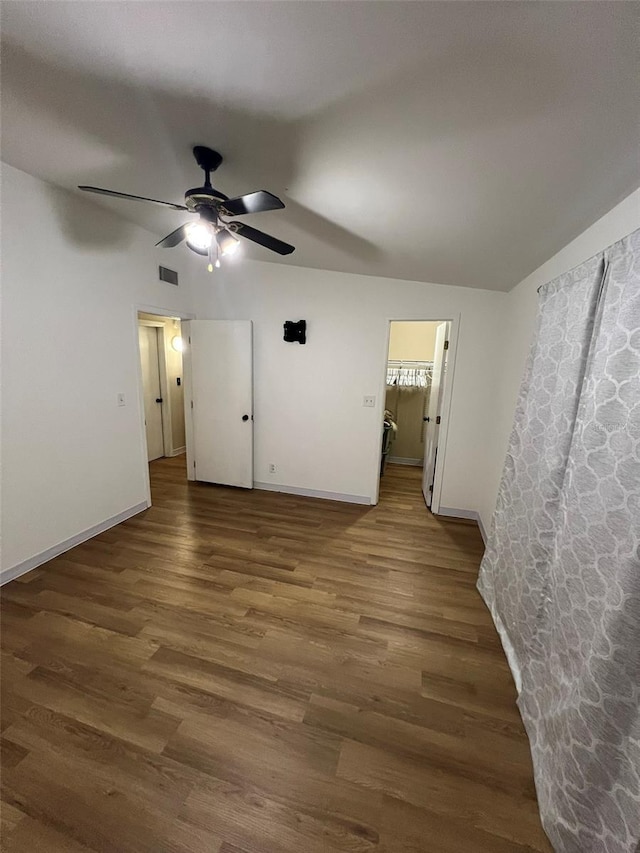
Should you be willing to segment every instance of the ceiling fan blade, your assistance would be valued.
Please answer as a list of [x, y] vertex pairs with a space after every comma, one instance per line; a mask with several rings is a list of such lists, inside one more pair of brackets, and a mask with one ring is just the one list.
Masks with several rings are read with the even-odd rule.
[[240, 222], [233, 222], [226, 225], [230, 230], [268, 249], [282, 255], [286, 255], [292, 253], [295, 249], [295, 247], [252, 227]]
[[176, 246], [185, 239], [187, 225], [191, 223], [186, 223], [177, 228], [156, 244], [156, 246], [166, 248], [171, 248]]
[[284, 203], [277, 197], [267, 191], [261, 190], [231, 199], [226, 200], [223, 204], [219, 205], [220, 212], [227, 215], [241, 215], [285, 208]]
[[141, 201], [156, 204], [162, 206], [169, 207], [176, 210], [188, 210], [186, 206], [138, 196], [96, 187], [86, 186], [78, 186], [78, 189], [89, 192], [125, 199]]

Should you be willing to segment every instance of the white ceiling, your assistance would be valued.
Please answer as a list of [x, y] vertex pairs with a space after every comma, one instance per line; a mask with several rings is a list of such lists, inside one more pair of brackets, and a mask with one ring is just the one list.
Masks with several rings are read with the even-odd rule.
[[[194, 143], [216, 147], [225, 157], [213, 183], [230, 196], [263, 187], [283, 197], [288, 209], [247, 217], [247, 221], [297, 246], [287, 260], [243, 241], [246, 256], [333, 270], [504, 290], [510, 288], [640, 185], [639, 130], [640, 80], [638, 59], [640, 5], [636, 2], [365, 2], [299, 0], [295, 2], [3, 2], [2, 3], [2, 157], [14, 166], [69, 189], [83, 183], [179, 202], [186, 188], [200, 185], [202, 174], [190, 155]], [[104, 200], [92, 198], [162, 237], [180, 224], [180, 214], [133, 202]]]

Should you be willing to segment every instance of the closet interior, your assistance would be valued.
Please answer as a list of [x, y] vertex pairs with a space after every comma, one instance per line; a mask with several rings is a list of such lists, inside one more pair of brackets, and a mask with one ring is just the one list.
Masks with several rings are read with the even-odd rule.
[[420, 466], [424, 464], [430, 394], [433, 375], [437, 322], [417, 321], [393, 321], [390, 325], [390, 334], [386, 378], [386, 388], [381, 471], [382, 476], [387, 463]]

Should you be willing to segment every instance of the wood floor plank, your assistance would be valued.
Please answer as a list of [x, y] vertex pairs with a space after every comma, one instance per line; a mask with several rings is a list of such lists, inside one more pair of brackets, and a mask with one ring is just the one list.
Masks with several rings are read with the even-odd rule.
[[29, 750], [17, 743], [10, 736], [12, 726], [9, 731], [9, 736], [2, 736], [0, 739], [0, 763], [3, 768], [11, 768], [15, 767], [29, 754]]
[[516, 843], [544, 843], [535, 802], [518, 794], [510, 795], [456, 773], [454, 767], [449, 771], [406, 756], [400, 756], [392, 752], [345, 740], [342, 746], [337, 773], [339, 777], [383, 793], [418, 807], [427, 806], [431, 811], [457, 819], [462, 817], [473, 827]]
[[516, 792], [535, 800], [535, 793], [526, 762], [526, 752], [519, 751], [497, 734], [493, 735], [494, 751], [489, 751], [480, 741], [469, 738], [470, 727], [465, 726], [463, 731], [444, 732], [427, 725], [421, 725], [404, 720], [394, 719], [391, 727], [388, 717], [376, 711], [363, 711], [360, 707], [337, 702], [321, 697], [312, 696], [304, 720], [305, 724], [344, 736], [357, 742], [423, 760], [431, 767], [453, 772], [460, 777], [478, 781], [503, 792]]
[[[36, 851], [50, 853], [91, 853], [96, 850], [76, 841], [64, 830], [58, 831], [51, 826], [29, 816], [24, 816], [24, 820], [12, 831], [2, 834], [2, 853], [32, 853]], [[3, 815], [5, 808], [13, 808], [7, 804], [3, 803]]]
[[387, 465], [377, 508], [186, 482], [184, 457], [158, 460], [150, 465], [154, 506], [5, 586], [2, 598], [2, 851], [15, 853], [429, 853], [550, 853], [537, 813], [528, 743], [515, 702], [515, 690], [496, 632], [474, 585], [483, 548], [476, 524], [434, 517], [423, 504], [419, 469]]
[[386, 795], [383, 800], [380, 823], [381, 828], [380, 845], [376, 853], [436, 853], [519, 853], [537, 853], [539, 848], [528, 843], [522, 844], [499, 837], [472, 826], [468, 821], [449, 815], [444, 816], [432, 811], [428, 807], [420, 808], [404, 801]]
[[12, 805], [18, 806], [31, 817], [82, 845], [108, 853], [152, 853], [169, 827], [173, 816], [170, 811], [160, 809], [154, 798], [147, 796], [143, 802], [130, 791], [113, 785], [108, 773], [100, 772], [96, 765], [92, 765], [90, 770], [83, 766], [79, 771], [72, 758], [43, 752], [38, 754], [32, 753], [15, 768], [4, 771], [2, 779], [2, 797]]

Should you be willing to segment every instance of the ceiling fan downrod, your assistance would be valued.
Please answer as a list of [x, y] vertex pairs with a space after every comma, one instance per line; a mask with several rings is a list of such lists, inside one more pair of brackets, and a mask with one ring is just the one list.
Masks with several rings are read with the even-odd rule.
[[204, 186], [211, 189], [210, 173], [218, 169], [224, 158], [216, 151], [205, 146], [194, 146], [193, 153], [197, 163], [205, 173], [205, 182]]

